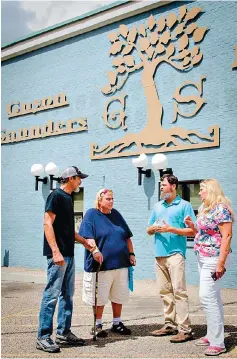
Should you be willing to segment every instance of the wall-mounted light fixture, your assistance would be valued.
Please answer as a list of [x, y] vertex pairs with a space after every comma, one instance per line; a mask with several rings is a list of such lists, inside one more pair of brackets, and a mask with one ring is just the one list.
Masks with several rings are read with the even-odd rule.
[[148, 159], [146, 155], [144, 154], [142, 154], [137, 158], [132, 159], [132, 162], [134, 166], [138, 168], [138, 185], [141, 185], [142, 181], [142, 174], [145, 174], [146, 177], [151, 177], [151, 169], [142, 170], [142, 168], [147, 166], [148, 162]]
[[39, 164], [35, 164], [31, 166], [31, 173], [34, 177], [35, 175], [35, 190], [38, 191], [38, 182], [43, 182], [43, 184], [47, 184], [48, 179], [47, 177], [41, 178], [39, 177], [44, 173], [44, 169], [43, 165]]
[[[173, 174], [172, 168], [168, 168], [168, 161], [167, 157], [163, 154], [155, 154], [152, 158], [152, 166], [154, 170], [159, 170], [160, 176], [161, 177], [166, 174]], [[141, 185], [142, 179], [142, 174], [145, 174], [146, 177], [151, 177], [151, 169], [143, 170], [142, 169], [142, 168], [147, 166], [148, 164], [148, 158], [145, 154], [141, 154], [138, 158], [131, 159], [134, 166], [138, 168], [138, 185]]]
[[160, 174], [160, 178], [161, 177], [166, 174], [173, 174], [172, 168], [168, 168], [168, 161], [167, 157], [163, 154], [157, 154], [153, 156], [152, 161], [152, 166], [154, 170], [159, 170]]
[[51, 162], [50, 162], [44, 168], [42, 164], [36, 164], [32, 165], [31, 169], [31, 173], [34, 177], [35, 176], [36, 181], [35, 184], [35, 190], [38, 191], [38, 182], [40, 181], [44, 183], [42, 184], [47, 184], [48, 180], [48, 177], [40, 178], [41, 175], [45, 172], [50, 178], [50, 190], [53, 190], [53, 181], [57, 181], [59, 184], [60, 180], [60, 177], [53, 177], [58, 174], [59, 170], [58, 166], [55, 163]]
[[60, 177], [53, 177], [58, 174], [59, 170], [58, 166], [55, 163], [51, 162], [49, 163], [45, 166], [45, 170], [46, 174], [48, 174], [50, 177], [50, 190], [53, 190], [53, 181], [56, 181], [58, 184], [60, 181]]

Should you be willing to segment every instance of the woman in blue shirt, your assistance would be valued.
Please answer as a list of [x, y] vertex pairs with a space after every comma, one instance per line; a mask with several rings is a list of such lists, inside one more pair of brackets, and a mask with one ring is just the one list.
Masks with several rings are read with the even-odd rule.
[[129, 298], [128, 277], [128, 267], [136, 265], [136, 261], [131, 238], [132, 233], [123, 217], [117, 210], [113, 208], [114, 199], [112, 190], [102, 189], [97, 193], [95, 207], [88, 210], [85, 215], [81, 224], [79, 232], [84, 238], [93, 238], [96, 242], [97, 248], [92, 252], [85, 250], [83, 289], [83, 301], [88, 304], [94, 306], [95, 290], [95, 279], [96, 271], [99, 270], [98, 277], [97, 309], [96, 312], [96, 333], [91, 332], [99, 337], [105, 337], [109, 334], [102, 329], [102, 318], [104, 307], [108, 300], [111, 300], [113, 315], [113, 323], [111, 331], [122, 335], [131, 335], [131, 330], [125, 327], [121, 319], [122, 305], [127, 302]]

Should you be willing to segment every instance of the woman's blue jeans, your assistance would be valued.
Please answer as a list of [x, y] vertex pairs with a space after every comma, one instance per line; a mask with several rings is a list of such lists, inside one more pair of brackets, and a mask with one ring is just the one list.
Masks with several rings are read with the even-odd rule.
[[48, 258], [47, 279], [47, 284], [45, 289], [44, 289], [39, 318], [38, 338], [47, 338], [51, 336], [53, 331], [53, 318], [57, 302], [58, 302], [58, 317], [57, 334], [66, 334], [70, 331], [73, 307], [73, 298], [75, 287], [75, 266], [74, 257], [64, 257], [65, 264], [62, 266], [55, 265], [52, 258]]

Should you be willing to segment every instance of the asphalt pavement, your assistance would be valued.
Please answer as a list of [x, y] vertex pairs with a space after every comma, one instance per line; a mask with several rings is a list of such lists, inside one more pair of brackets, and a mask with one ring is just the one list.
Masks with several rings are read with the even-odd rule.
[[[112, 316], [110, 303], [106, 305], [103, 319], [104, 329], [108, 329], [109, 334], [106, 339], [98, 339], [95, 343], [89, 333], [93, 323], [93, 315], [91, 307], [86, 306], [81, 300], [82, 274], [76, 274], [76, 290], [74, 298], [74, 310], [72, 324], [72, 332], [86, 340], [86, 347], [62, 348], [60, 353], [54, 354], [48, 354], [36, 349], [35, 342], [37, 334], [38, 316], [42, 293], [46, 279], [45, 271], [10, 267], [2, 267], [1, 274], [2, 279], [1, 324], [1, 358], [8, 358], [127, 358], [204, 358], [204, 348], [195, 346], [195, 341], [205, 334], [206, 327], [204, 314], [200, 306], [198, 295], [198, 286], [188, 286], [190, 313], [195, 339], [185, 343], [171, 344], [168, 337], [157, 338], [150, 335], [150, 332], [161, 327], [163, 323], [163, 308], [157, 292], [156, 282], [152, 280], [137, 280], [134, 284], [134, 291], [131, 295], [129, 303], [123, 309], [122, 317], [124, 324], [132, 330], [132, 335], [127, 338], [110, 332]], [[228, 289], [224, 288], [222, 293], [225, 317], [225, 340], [227, 352], [220, 356], [224, 358], [237, 358], [237, 289]], [[56, 317], [55, 315], [54, 329], [56, 325]]]

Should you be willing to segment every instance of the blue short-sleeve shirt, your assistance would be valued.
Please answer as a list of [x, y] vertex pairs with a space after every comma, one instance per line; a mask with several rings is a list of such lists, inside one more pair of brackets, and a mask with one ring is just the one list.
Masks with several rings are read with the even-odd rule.
[[[160, 201], [156, 203], [153, 209], [149, 220], [148, 225], [149, 226], [153, 225], [158, 218], [160, 221], [164, 220], [165, 222], [173, 227], [180, 228], [187, 228], [184, 222], [184, 218], [187, 216], [191, 217], [194, 223], [196, 222], [196, 218], [192, 207], [190, 203], [180, 198], [180, 196], [176, 196], [176, 198], [169, 204], [164, 200]], [[172, 255], [176, 253], [181, 253], [185, 258], [186, 252], [186, 237], [171, 233], [155, 233], [154, 244], [155, 242], [155, 257], [166, 257]]]
[[[79, 234], [85, 238], [90, 238], [94, 239], [99, 249], [103, 255], [103, 262], [101, 266], [101, 271], [117, 269], [129, 267], [130, 265], [129, 253], [127, 245], [127, 239], [132, 237], [132, 233], [123, 217], [116, 209], [112, 209], [111, 213], [107, 214], [104, 214], [97, 209], [91, 208], [86, 213], [80, 226]], [[84, 269], [87, 272], [95, 272], [98, 267], [98, 263], [93, 259], [93, 255], [87, 250], [85, 250]]]

